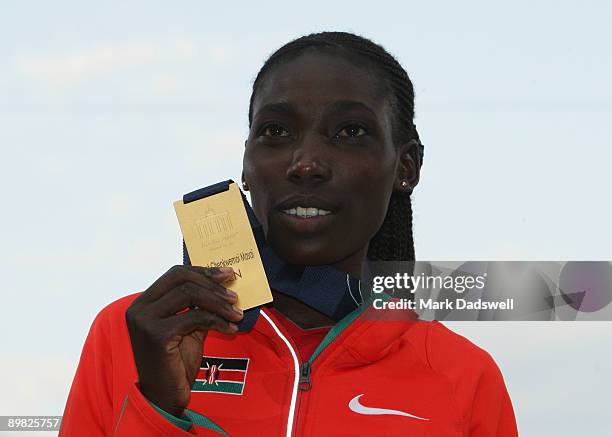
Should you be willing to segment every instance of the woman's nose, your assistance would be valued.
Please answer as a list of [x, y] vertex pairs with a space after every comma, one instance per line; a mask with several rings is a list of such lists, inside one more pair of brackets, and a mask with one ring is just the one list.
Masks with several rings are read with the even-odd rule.
[[299, 146], [294, 149], [293, 158], [287, 170], [287, 178], [294, 183], [316, 183], [323, 182], [330, 179], [331, 175], [331, 170], [323, 156], [324, 152], [322, 149], [326, 146], [323, 144], [312, 144]]

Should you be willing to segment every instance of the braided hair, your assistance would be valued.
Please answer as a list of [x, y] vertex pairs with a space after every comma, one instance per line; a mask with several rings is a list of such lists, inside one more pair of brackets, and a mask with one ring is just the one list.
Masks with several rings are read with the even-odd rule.
[[[254, 97], [267, 72], [277, 65], [295, 59], [307, 49], [313, 49], [321, 51], [331, 51], [344, 57], [356, 65], [374, 68], [384, 80], [382, 84], [385, 88], [389, 97], [393, 115], [392, 130], [392, 138], [395, 145], [411, 142], [416, 146], [417, 156], [412, 156], [418, 166], [422, 163], [423, 148], [413, 121], [414, 117], [414, 91], [412, 83], [406, 72], [394, 57], [381, 46], [364, 37], [345, 32], [321, 32], [303, 36], [286, 44], [270, 55], [258, 73], [254, 82], [249, 107], [248, 120], [251, 127]], [[415, 255], [412, 228], [412, 209], [410, 197], [411, 192], [394, 192], [391, 196], [385, 219], [381, 227], [370, 241], [367, 258], [373, 261], [414, 261]]]

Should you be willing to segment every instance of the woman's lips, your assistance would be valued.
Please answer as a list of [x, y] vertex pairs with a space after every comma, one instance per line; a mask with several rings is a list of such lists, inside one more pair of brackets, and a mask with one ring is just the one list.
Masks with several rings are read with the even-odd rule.
[[[294, 209], [297, 211], [298, 207], [302, 210], [317, 209], [333, 213], [338, 209], [334, 202], [328, 200], [322, 197], [309, 194], [297, 194], [288, 197], [278, 203], [274, 207], [276, 210], [281, 211], [288, 212]], [[301, 215], [307, 215], [303, 210]]]
[[289, 212], [281, 211], [277, 214], [279, 217], [281, 223], [297, 233], [313, 233], [322, 231], [323, 229], [331, 224], [335, 218], [335, 214], [325, 210], [321, 210], [317, 208], [306, 208], [306, 210], [313, 209], [317, 211], [301, 211], [296, 208], [294, 214], [290, 209]]
[[317, 216], [324, 216], [332, 213], [331, 211], [319, 208], [313, 207], [308, 207], [296, 206], [298, 207], [283, 210], [282, 212], [289, 215], [292, 215], [304, 218], [309, 218]]

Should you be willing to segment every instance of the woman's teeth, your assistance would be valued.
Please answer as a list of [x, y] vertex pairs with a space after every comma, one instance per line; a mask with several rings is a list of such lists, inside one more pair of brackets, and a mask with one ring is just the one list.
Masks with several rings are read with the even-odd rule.
[[308, 207], [310, 208], [299, 207], [286, 210], [283, 210], [284, 213], [290, 215], [296, 215], [299, 217], [307, 217], [322, 216], [327, 215], [331, 213], [331, 211], [323, 210], [323, 209]]

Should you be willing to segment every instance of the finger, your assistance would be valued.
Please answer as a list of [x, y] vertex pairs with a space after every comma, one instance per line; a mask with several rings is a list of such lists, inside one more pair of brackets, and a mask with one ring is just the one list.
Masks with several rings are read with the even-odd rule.
[[169, 290], [186, 282], [192, 282], [203, 286], [210, 285], [221, 290], [226, 288], [219, 283], [228, 279], [232, 273], [227, 270], [216, 268], [208, 268], [200, 267], [196, 270], [191, 266], [184, 266], [176, 265], [171, 268], [159, 278], [143, 293], [134, 301], [135, 305], [145, 304], [157, 300]]
[[195, 307], [215, 313], [228, 320], [233, 321], [238, 321], [242, 319], [243, 315], [242, 311], [233, 305], [237, 299], [228, 300], [228, 291], [220, 291], [188, 282], [186, 282], [171, 290], [159, 299], [146, 305], [143, 309], [147, 317], [154, 318], [170, 317], [183, 310]]
[[224, 333], [230, 334], [238, 332], [238, 326], [234, 323], [226, 320], [216, 314], [199, 309], [195, 309], [166, 318], [162, 322], [166, 331], [170, 335], [186, 336], [196, 331], [202, 331], [215, 330]]
[[183, 267], [194, 272], [205, 276], [217, 283], [220, 283], [235, 279], [233, 267], [212, 267], [190, 266], [185, 266]]

